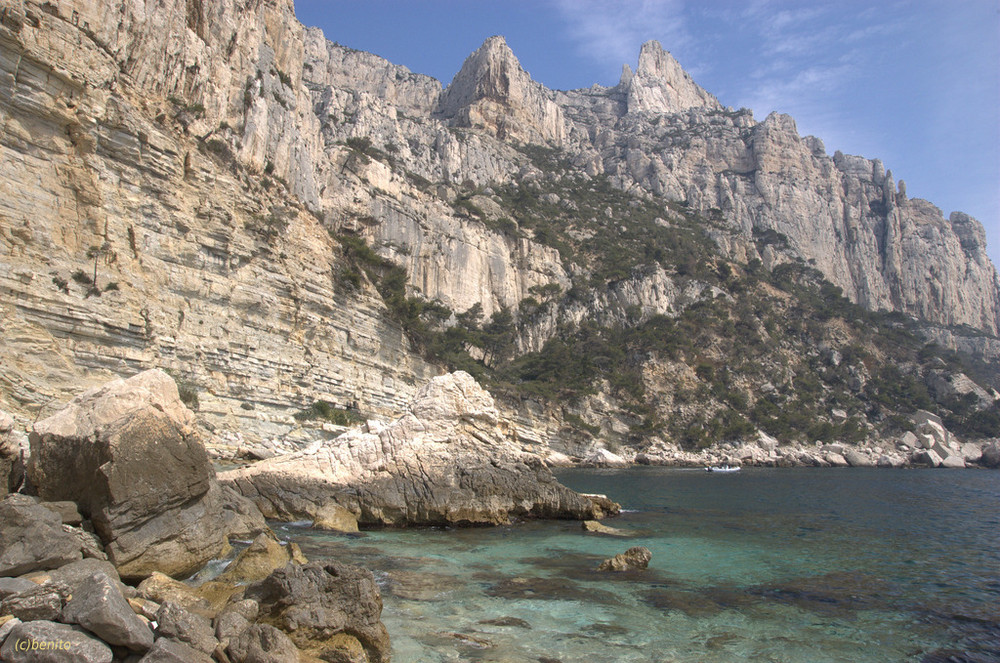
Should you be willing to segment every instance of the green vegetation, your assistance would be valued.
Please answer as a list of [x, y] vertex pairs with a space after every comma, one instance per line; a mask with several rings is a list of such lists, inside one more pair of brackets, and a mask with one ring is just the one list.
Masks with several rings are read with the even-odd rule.
[[199, 389], [196, 383], [186, 378], [182, 377], [175, 371], [171, 369], [164, 369], [167, 374], [173, 379], [177, 387], [180, 400], [191, 410], [197, 411], [200, 407], [199, 394]]
[[294, 415], [295, 419], [302, 421], [309, 420], [320, 420], [327, 421], [340, 426], [350, 426], [354, 424], [363, 422], [364, 420], [358, 412], [352, 409], [345, 409], [336, 407], [333, 403], [323, 400], [317, 400], [311, 404], [309, 408], [302, 410]]
[[204, 105], [200, 103], [187, 104], [183, 99], [175, 96], [168, 96], [168, 101], [176, 108], [178, 113], [187, 113], [199, 117], [203, 116], [206, 110]]
[[[547, 153], [539, 147], [528, 151], [536, 157], [536, 166], [556, 175], [555, 180], [540, 179], [530, 184], [496, 186], [495, 191], [503, 207], [514, 212], [515, 219], [498, 228], [484, 220], [492, 228], [511, 235], [516, 227], [539, 242], [555, 248], [567, 265], [574, 262], [590, 269], [592, 274], [587, 287], [596, 287], [629, 277], [640, 267], [658, 264], [678, 275], [709, 281], [718, 280], [714, 270], [716, 247], [703, 230], [712, 223], [679, 206], [635, 197], [614, 187], [606, 177], [585, 178], [572, 172], [562, 175], [552, 169], [563, 163], [542, 157]], [[552, 194], [558, 197], [560, 203], [553, 202]], [[460, 200], [455, 203], [470, 208]]]
[[266, 242], [272, 242], [284, 234], [295, 212], [293, 209], [273, 206], [268, 214], [254, 214], [244, 224], [244, 228], [249, 232], [257, 235]]
[[79, 269], [74, 271], [71, 275], [72, 280], [82, 285], [88, 286], [93, 285], [94, 281], [87, 273]]
[[[997, 434], [1000, 408], [978, 409], [970, 399], [935, 400], [923, 380], [933, 366], [967, 374], [979, 382], [999, 379], [997, 370], [926, 344], [906, 317], [869, 311], [853, 304], [813, 266], [792, 259], [768, 271], [758, 259], [745, 265], [723, 259], [707, 231], [722, 231], [721, 209], [698, 215], [684, 204], [633, 196], [617, 189], [607, 177], [583, 178], [557, 151], [536, 147], [521, 147], [543, 175], [522, 184], [493, 184], [491, 192], [466, 184], [451, 205], [491, 229], [511, 237], [528, 236], [557, 250], [573, 281], [567, 290], [555, 282], [534, 286], [514, 310], [501, 309], [486, 319], [479, 304], [462, 313], [407, 293], [407, 273], [354, 235], [335, 236], [344, 253], [337, 280], [350, 293], [371, 282], [415, 348], [432, 362], [471, 373], [500, 398], [574, 403], [604, 391], [630, 426], [627, 442], [637, 444], [655, 434], [692, 448], [750, 437], [759, 429], [785, 441], [858, 442], [876, 434], [894, 434], [910, 427], [908, 415], [921, 408], [939, 412], [953, 431], [961, 435]], [[676, 316], [647, 315], [637, 306], [607, 315], [603, 324], [587, 319], [573, 325], [557, 313], [610, 291], [619, 282], [659, 267], [690, 292]], [[556, 313], [557, 329], [537, 352], [518, 352], [518, 341], [540, 317]], [[753, 239], [759, 249], [789, 250], [789, 238], [773, 230], [755, 230]], [[367, 138], [350, 138], [345, 144], [358, 156], [392, 161]], [[600, 428], [569, 412], [565, 423], [591, 435], [600, 435]], [[507, 216], [487, 215], [475, 197], [492, 196]]]

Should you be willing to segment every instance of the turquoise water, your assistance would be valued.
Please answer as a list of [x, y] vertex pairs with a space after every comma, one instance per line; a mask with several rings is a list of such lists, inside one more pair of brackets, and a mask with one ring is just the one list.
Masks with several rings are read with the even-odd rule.
[[[575, 522], [530, 522], [502, 528], [380, 530], [353, 539], [286, 525], [285, 530], [311, 559], [334, 558], [371, 567], [381, 585], [395, 662], [476, 661], [606, 662], [713, 661], [837, 662], [856, 661], [1000, 661], [1000, 472], [785, 469], [751, 469], [730, 476], [667, 468], [637, 468], [625, 470], [563, 470], [557, 476], [575, 490], [606, 493], [629, 511], [605, 523], [628, 532], [628, 539], [587, 534]], [[637, 544], [654, 553], [647, 572], [607, 575], [594, 570], [600, 561]]]

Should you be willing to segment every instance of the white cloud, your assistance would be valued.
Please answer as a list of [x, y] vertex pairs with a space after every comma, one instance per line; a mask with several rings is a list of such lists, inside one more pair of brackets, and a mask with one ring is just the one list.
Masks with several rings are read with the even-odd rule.
[[680, 0], [553, 0], [554, 5], [565, 20], [569, 36], [577, 42], [579, 52], [603, 65], [635, 62], [640, 44], [651, 39], [658, 39], [667, 50], [678, 50], [688, 45], [692, 39], [686, 27], [683, 15], [684, 3]]
[[832, 149], [857, 143], [866, 130], [856, 125], [854, 104], [857, 100], [851, 91], [859, 79], [870, 75], [874, 67], [872, 42], [897, 33], [901, 28], [901, 21], [894, 15], [867, 14], [863, 17], [847, 16], [831, 4], [788, 9], [788, 4], [757, 0], [738, 14], [724, 17], [730, 24], [753, 36], [754, 51], [747, 56], [754, 64], [730, 95], [739, 104], [753, 109], [758, 119], [773, 111], [787, 113], [796, 118], [801, 133], [820, 136]]

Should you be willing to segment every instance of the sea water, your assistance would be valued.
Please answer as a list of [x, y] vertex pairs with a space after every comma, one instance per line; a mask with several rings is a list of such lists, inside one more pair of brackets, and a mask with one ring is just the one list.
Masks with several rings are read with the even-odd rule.
[[[576, 521], [525, 522], [498, 528], [376, 530], [354, 538], [285, 525], [284, 532], [313, 560], [328, 558], [370, 567], [382, 590], [386, 623], [397, 663], [451, 661], [678, 662], [751, 661], [799, 662], [1000, 661], [1000, 472], [966, 470], [752, 469], [729, 475], [668, 468], [636, 468], [624, 470], [563, 470], [556, 473], [563, 483], [581, 492], [602, 493], [623, 504], [622, 516], [604, 521], [628, 535], [621, 538], [584, 532]], [[599, 562], [634, 545], [649, 547], [653, 556], [647, 571], [620, 574], [596, 572]]]

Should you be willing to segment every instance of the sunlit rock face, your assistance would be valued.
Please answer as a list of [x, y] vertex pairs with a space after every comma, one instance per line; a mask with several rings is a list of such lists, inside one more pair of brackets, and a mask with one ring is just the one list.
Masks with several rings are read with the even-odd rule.
[[[931, 203], [909, 196], [878, 160], [826, 152], [819, 139], [799, 136], [792, 118], [724, 109], [655, 41], [643, 45], [635, 72], [627, 67], [618, 86], [555, 92], [532, 80], [500, 36], [485, 41], [447, 86], [382, 59], [332, 43], [295, 20], [292, 2], [168, 0], [160, 3], [3, 0], [0, 30], [0, 278], [0, 374], [4, 382], [3, 409], [22, 414], [109, 378], [156, 366], [179, 372], [200, 388], [200, 415], [221, 427], [281, 435], [296, 426], [289, 413], [320, 399], [388, 415], [399, 413], [423, 382], [443, 370], [422, 359], [365, 275], [354, 285], [341, 246], [330, 234], [358, 234], [408, 274], [408, 291], [463, 312], [478, 302], [487, 318], [502, 307], [514, 308], [538, 288], [557, 283], [565, 292], [584, 267], [563, 261], [557, 250], [529, 233], [508, 235], [456, 207], [461, 191], [546, 178], [524, 154], [524, 145], [560, 149], [570, 173], [607, 178], [616, 187], [659, 200], [680, 201], [721, 225], [712, 231], [725, 257], [744, 264], [758, 258], [769, 268], [789, 258], [752, 242], [754, 230], [781, 233], [791, 254], [812, 265], [853, 300], [869, 308], [899, 311], [941, 325], [967, 325], [994, 334], [1000, 329], [1000, 279], [985, 253], [985, 234], [979, 222], [959, 212], [946, 218]], [[669, 314], [683, 306], [693, 285], [654, 270], [567, 304], [568, 319], [623, 319], [626, 307]], [[538, 319], [518, 341], [520, 350], [540, 348], [556, 328], [553, 319]], [[497, 224], [516, 210], [489, 207], [487, 194], [471, 202]]]

